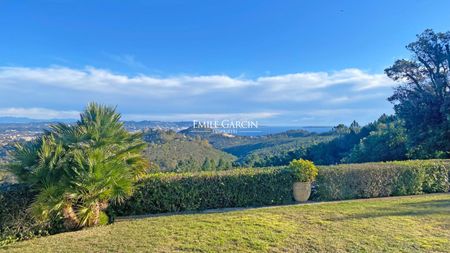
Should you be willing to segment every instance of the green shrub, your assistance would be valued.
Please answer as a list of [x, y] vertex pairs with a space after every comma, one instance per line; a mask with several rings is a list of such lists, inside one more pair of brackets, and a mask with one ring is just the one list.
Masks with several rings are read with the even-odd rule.
[[447, 160], [429, 160], [425, 161], [417, 160], [412, 161], [391, 162], [379, 163], [346, 164], [331, 166], [323, 166], [319, 168], [319, 173], [315, 185], [315, 190], [312, 198], [319, 200], [334, 200], [364, 198], [393, 196], [410, 195], [425, 193], [444, 192], [449, 192], [449, 182], [450, 162]]
[[423, 190], [425, 193], [429, 193], [444, 192], [449, 191], [450, 185], [450, 161], [443, 161], [439, 162], [438, 160], [430, 161], [421, 161], [421, 165], [425, 170], [425, 179], [423, 185]]
[[30, 189], [29, 187], [22, 185], [4, 185], [0, 187], [0, 246], [12, 242], [19, 240], [28, 239], [41, 235], [45, 235], [49, 233], [47, 225], [38, 223], [33, 217], [29, 211], [29, 207], [33, 200], [35, 195]]
[[292, 171], [296, 182], [313, 182], [316, 177], [318, 173], [318, 170], [314, 163], [310, 161], [301, 159], [297, 160], [295, 159], [289, 163], [288, 169]]
[[113, 208], [116, 214], [121, 215], [130, 215], [152, 213], [172, 212], [221, 208], [242, 207], [284, 204], [293, 202], [292, 191], [293, 177], [291, 172], [283, 169], [262, 169], [258, 170], [250, 169], [237, 169], [237, 170], [214, 172], [188, 173], [178, 174], [170, 173], [150, 175], [145, 179], [140, 182], [132, 197], [123, 205]]
[[100, 217], [99, 216], [99, 221], [98, 225], [105, 225], [109, 224], [109, 220], [110, 220], [108, 215], [103, 211], [101, 211], [99, 215]]

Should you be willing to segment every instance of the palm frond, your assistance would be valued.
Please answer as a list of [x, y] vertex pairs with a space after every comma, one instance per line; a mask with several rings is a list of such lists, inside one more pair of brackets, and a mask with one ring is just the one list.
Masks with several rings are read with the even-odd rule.
[[99, 213], [110, 202], [120, 203], [132, 194], [134, 183], [145, 174], [149, 164], [141, 155], [146, 146], [141, 133], [129, 133], [123, 126], [115, 107], [105, 106], [94, 103], [90, 103], [80, 115], [80, 119], [75, 125], [70, 125], [61, 123], [53, 125], [40, 137], [29, 143], [17, 145], [13, 154], [14, 159], [10, 167], [21, 180], [31, 183], [38, 191], [38, 195], [32, 206], [35, 214], [42, 218], [48, 218], [54, 215], [61, 217], [66, 220], [69, 228], [96, 225]]

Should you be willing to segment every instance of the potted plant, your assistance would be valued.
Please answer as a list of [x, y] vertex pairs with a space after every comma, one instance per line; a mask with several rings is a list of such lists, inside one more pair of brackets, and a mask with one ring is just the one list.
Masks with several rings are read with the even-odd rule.
[[293, 195], [295, 200], [299, 202], [306, 202], [309, 198], [311, 194], [311, 183], [316, 177], [318, 173], [318, 170], [314, 163], [310, 161], [301, 159], [295, 160], [295, 159], [289, 164], [289, 168], [293, 173], [295, 180], [293, 187]]

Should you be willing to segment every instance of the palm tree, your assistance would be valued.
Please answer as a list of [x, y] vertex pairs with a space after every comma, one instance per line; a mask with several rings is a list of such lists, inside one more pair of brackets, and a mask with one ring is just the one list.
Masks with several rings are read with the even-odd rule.
[[17, 145], [13, 157], [12, 170], [22, 182], [29, 184], [36, 190], [37, 196], [31, 208], [36, 216], [44, 220], [62, 220], [65, 228], [70, 229], [98, 225], [104, 212], [110, 203], [120, 203], [132, 194], [134, 182], [144, 175], [148, 166], [147, 161], [142, 157], [142, 152], [146, 145], [142, 140], [140, 133], [130, 133], [125, 129], [115, 108], [90, 103], [81, 115], [81, 119], [75, 125], [59, 124], [54, 125], [35, 141]]

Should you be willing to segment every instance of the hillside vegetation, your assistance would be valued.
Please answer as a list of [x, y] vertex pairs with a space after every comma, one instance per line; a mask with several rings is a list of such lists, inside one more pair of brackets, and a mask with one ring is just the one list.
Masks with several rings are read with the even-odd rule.
[[307, 148], [316, 144], [333, 140], [337, 136], [334, 132], [330, 132], [319, 134], [310, 132], [303, 130], [290, 130], [285, 132], [260, 136], [233, 136], [217, 133], [213, 133], [211, 129], [206, 129], [200, 132], [187, 129], [180, 132], [185, 135], [208, 140], [210, 144], [216, 148], [233, 155], [237, 157], [236, 164], [249, 167], [260, 167], [286, 165], [292, 160], [302, 156]]
[[[188, 171], [203, 170], [226, 169], [231, 168], [231, 164], [236, 158], [232, 155], [216, 149], [205, 140], [198, 137], [194, 137], [176, 133], [175, 131], [153, 130], [148, 130], [144, 136], [144, 140], [150, 144], [145, 151], [145, 155], [150, 161], [155, 163], [161, 171]], [[205, 161], [210, 164], [208, 169], [203, 166]]]
[[420, 196], [352, 201], [253, 209], [220, 213], [175, 215], [123, 221], [111, 225], [20, 242], [3, 247], [0, 251], [9, 252], [139, 252], [147, 251], [156, 252], [176, 252], [180, 251], [195, 252], [450, 252], [450, 194], [445, 194]]

